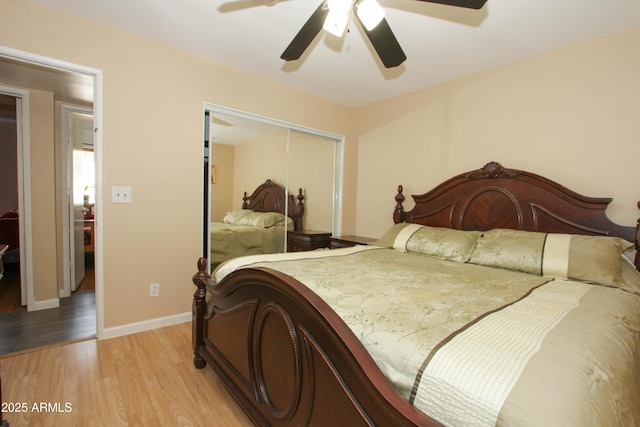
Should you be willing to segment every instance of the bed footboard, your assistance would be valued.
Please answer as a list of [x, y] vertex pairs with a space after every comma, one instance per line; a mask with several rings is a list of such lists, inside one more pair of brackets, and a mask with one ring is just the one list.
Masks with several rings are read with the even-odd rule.
[[[312, 291], [291, 277], [269, 269], [242, 269], [230, 275], [216, 285], [204, 271], [204, 262], [200, 259], [193, 281], [197, 285], [193, 305], [193, 341], [195, 366], [200, 369], [208, 362], [246, 413], [259, 425], [299, 426], [304, 425], [378, 425], [382, 426], [423, 425], [440, 425], [412, 406], [395, 391], [355, 336], [334, 311]], [[211, 298], [207, 303], [205, 297], [207, 289]]]
[[197, 288], [193, 295], [192, 310], [192, 343], [194, 354], [194, 364], [197, 369], [205, 368], [206, 362], [200, 354], [199, 349], [203, 343], [204, 318], [206, 310], [206, 285], [205, 281], [211, 277], [205, 272], [206, 264], [206, 258], [199, 258], [198, 263], [198, 271], [194, 276], [192, 280]]

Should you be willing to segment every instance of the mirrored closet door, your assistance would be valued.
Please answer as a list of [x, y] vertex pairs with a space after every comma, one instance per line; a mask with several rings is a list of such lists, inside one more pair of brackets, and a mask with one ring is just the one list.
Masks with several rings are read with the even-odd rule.
[[[308, 235], [300, 236], [299, 232], [321, 232], [326, 239], [333, 234], [339, 233], [341, 209], [342, 137], [317, 130], [309, 129], [251, 114], [208, 104], [205, 108], [205, 123], [210, 128], [205, 130], [205, 172], [205, 203], [203, 227], [203, 253], [208, 259], [211, 269], [225, 258], [232, 258], [240, 254], [269, 253], [295, 250], [287, 234], [309, 239]], [[284, 227], [278, 245], [248, 248], [233, 248], [229, 222], [251, 222], [251, 215], [240, 219], [244, 192], [250, 195], [268, 181], [283, 188], [286, 194], [291, 195], [296, 203], [300, 188], [304, 197], [304, 214], [301, 221], [302, 229], [294, 230], [292, 226]], [[253, 244], [260, 246], [259, 240], [273, 237], [245, 237], [244, 241], [253, 240]], [[216, 234], [221, 228], [228, 238]], [[253, 217], [263, 226], [262, 218]]]

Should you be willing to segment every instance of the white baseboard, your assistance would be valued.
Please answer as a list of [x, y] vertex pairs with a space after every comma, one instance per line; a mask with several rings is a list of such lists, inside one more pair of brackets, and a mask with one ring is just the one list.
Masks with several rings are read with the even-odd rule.
[[192, 312], [190, 311], [185, 313], [133, 323], [110, 328], [105, 328], [103, 333], [98, 335], [98, 339], [109, 339], [155, 329], [182, 323], [189, 322], [192, 320]]
[[59, 307], [60, 303], [58, 298], [54, 298], [54, 299], [45, 300], [41, 301], [34, 301], [34, 303], [28, 306], [28, 310], [29, 312]]

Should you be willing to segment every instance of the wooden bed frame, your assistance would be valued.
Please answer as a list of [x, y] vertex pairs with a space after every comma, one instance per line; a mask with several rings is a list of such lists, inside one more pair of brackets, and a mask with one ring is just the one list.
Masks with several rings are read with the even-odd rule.
[[[412, 406], [396, 392], [354, 334], [329, 306], [313, 292], [296, 280], [284, 274], [265, 268], [241, 269], [217, 284], [204, 272], [205, 264], [202, 258], [192, 282], [197, 286], [193, 303], [193, 336], [194, 364], [198, 369], [210, 364], [236, 400], [256, 424], [282, 426], [370, 425], [387, 426], [417, 425], [434, 426], [439, 424]], [[612, 223], [604, 213], [611, 199], [583, 197], [550, 180], [531, 173], [504, 168], [494, 161], [480, 169], [453, 177], [423, 195], [413, 196], [416, 207], [406, 212], [403, 207], [404, 196], [400, 185], [393, 217], [395, 222], [407, 222], [464, 229], [485, 230], [498, 227], [537, 231], [619, 236], [634, 242], [638, 250], [640, 219], [637, 227], [625, 227]]]
[[286, 191], [284, 187], [274, 183], [271, 179], [267, 179], [264, 183], [258, 186], [251, 195], [247, 195], [246, 191], [244, 192], [242, 209], [250, 209], [257, 212], [278, 212], [284, 215], [288, 213], [288, 216], [292, 218], [294, 225], [296, 231], [301, 231], [303, 227], [304, 204], [303, 203], [304, 197], [302, 188], [300, 188], [297, 197], [297, 204], [295, 201], [293, 195], [289, 195], [288, 200], [288, 212], [285, 214], [286, 200]]

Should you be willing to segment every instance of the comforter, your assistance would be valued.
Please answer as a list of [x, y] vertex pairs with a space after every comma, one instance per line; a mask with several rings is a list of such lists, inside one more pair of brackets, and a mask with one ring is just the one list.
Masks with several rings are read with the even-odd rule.
[[215, 272], [216, 282], [237, 268], [262, 266], [279, 270], [299, 280], [327, 301], [360, 339], [382, 371], [402, 395], [434, 419], [451, 426], [492, 425], [544, 426], [593, 425], [640, 425], [640, 276], [630, 264], [622, 263], [622, 281], [619, 286], [597, 284], [461, 262], [376, 246], [358, 246], [353, 248], [239, 258], [221, 265]]
[[211, 243], [210, 260], [211, 264], [217, 264], [230, 259], [247, 255], [278, 253], [284, 251], [284, 226], [278, 225], [267, 228], [248, 225], [239, 225], [220, 222], [213, 222], [210, 226]]

